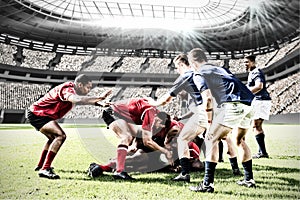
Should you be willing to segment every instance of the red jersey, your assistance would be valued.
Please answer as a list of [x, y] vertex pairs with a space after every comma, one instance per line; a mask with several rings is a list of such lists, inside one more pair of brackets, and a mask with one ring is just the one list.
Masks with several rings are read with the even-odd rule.
[[114, 103], [111, 107], [112, 107], [114, 111], [114, 115], [122, 119], [129, 123], [133, 123], [137, 125], [142, 125], [142, 128], [145, 130], [151, 131], [151, 126], [154, 118], [156, 114], [160, 112], [158, 109], [150, 105], [149, 104], [147, 100], [142, 98], [131, 98], [133, 99], [128, 99]]
[[152, 129], [152, 135], [153, 133], [152, 140], [154, 141], [158, 144], [163, 147], [164, 146], [164, 142], [168, 132], [173, 128], [175, 127], [179, 127], [180, 130], [178, 131], [181, 131], [184, 125], [183, 123], [173, 120], [171, 120], [171, 123], [169, 127], [167, 128], [162, 128], [159, 132], [155, 133]]
[[58, 119], [62, 118], [65, 114], [71, 110], [73, 106], [73, 103], [67, 100], [70, 96], [76, 94], [74, 87], [74, 83], [72, 82], [67, 82], [57, 86], [52, 89], [41, 98], [30, 106], [30, 111], [34, 113], [35, 115], [40, 116], [46, 116], [51, 118], [55, 120]]

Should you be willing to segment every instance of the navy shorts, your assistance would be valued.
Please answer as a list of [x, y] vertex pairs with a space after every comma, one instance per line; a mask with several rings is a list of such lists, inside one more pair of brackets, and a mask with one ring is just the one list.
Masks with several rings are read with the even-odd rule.
[[34, 128], [35, 126], [35, 129], [39, 131], [43, 126], [49, 122], [55, 120], [51, 118], [46, 116], [38, 116], [33, 113], [30, 111], [28, 111], [28, 119], [30, 123]]

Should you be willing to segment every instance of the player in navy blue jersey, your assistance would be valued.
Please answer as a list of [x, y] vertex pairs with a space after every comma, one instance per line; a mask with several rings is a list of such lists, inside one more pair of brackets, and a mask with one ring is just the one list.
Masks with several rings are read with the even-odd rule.
[[153, 106], [157, 106], [164, 105], [168, 103], [177, 95], [182, 91], [186, 91], [189, 95], [190, 102], [189, 110], [192, 111], [191, 116], [185, 118], [189, 118], [185, 124], [177, 139], [178, 149], [178, 155], [180, 163], [182, 170], [178, 176], [173, 179], [175, 181], [183, 181], [190, 182], [190, 177], [189, 173], [190, 169], [189, 162], [190, 155], [189, 151], [188, 144], [191, 141], [200, 134], [204, 133], [212, 119], [212, 110], [210, 109], [206, 110], [207, 107], [211, 108], [211, 95], [208, 89], [204, 91], [201, 95], [195, 84], [193, 78], [194, 71], [189, 64], [188, 59], [186, 54], [180, 54], [174, 58], [175, 67], [180, 75], [174, 83], [172, 88], [164, 95], [156, 101], [149, 99], [149, 104]]
[[203, 182], [196, 186], [191, 186], [190, 190], [197, 192], [214, 192], [214, 176], [215, 170], [218, 160], [218, 142], [229, 133], [231, 132], [233, 128], [237, 127], [236, 143], [241, 154], [241, 158], [244, 171], [244, 179], [237, 182], [239, 185], [243, 185], [249, 187], [255, 187], [255, 182], [253, 178], [252, 163], [251, 151], [245, 141], [245, 136], [251, 125], [251, 121], [253, 116], [253, 109], [251, 105], [254, 98], [254, 96], [250, 90], [239, 80], [231, 73], [226, 69], [207, 63], [207, 59], [204, 51], [198, 48], [195, 48], [190, 51], [188, 55], [189, 62], [195, 70], [194, 80], [197, 85], [200, 92], [209, 88], [217, 103], [217, 107], [214, 107], [214, 118], [210, 127], [209, 131], [206, 135], [206, 152], [205, 173]]
[[265, 139], [264, 131], [262, 127], [263, 121], [269, 119], [270, 112], [271, 108], [271, 99], [269, 94], [266, 88], [266, 82], [264, 74], [260, 69], [256, 67], [255, 62], [255, 56], [252, 55], [245, 57], [244, 63], [248, 72], [249, 72], [248, 77], [247, 86], [251, 92], [255, 95], [254, 107], [255, 107], [254, 119], [254, 123], [255, 137], [259, 147], [259, 152], [252, 157], [255, 158], [269, 158], [268, 154], [266, 150], [264, 137]]

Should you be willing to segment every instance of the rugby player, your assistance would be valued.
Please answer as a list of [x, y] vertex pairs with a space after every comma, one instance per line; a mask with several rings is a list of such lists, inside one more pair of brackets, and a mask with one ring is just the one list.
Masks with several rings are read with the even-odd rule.
[[[133, 154], [131, 150], [127, 152], [125, 168], [127, 172], [145, 172], [165, 170], [170, 171], [175, 171], [178, 167], [178, 165], [171, 166], [160, 158], [162, 152], [154, 151], [146, 147], [143, 143], [141, 136], [141, 131], [138, 127], [137, 132], [138, 130], [137, 136], [132, 144], [128, 149], [135, 149]], [[164, 112], [160, 112], [154, 118], [151, 132], [153, 133], [152, 139], [158, 144], [171, 150], [177, 150], [176, 144], [172, 143], [174, 142], [173, 138], [178, 136], [178, 134], [181, 130], [183, 128], [183, 124], [174, 120], [171, 120], [169, 115]], [[96, 177], [102, 174], [104, 170], [106, 172], [113, 172], [116, 168], [116, 159], [111, 159], [108, 164], [104, 165], [97, 164], [92, 162], [88, 170], [88, 175], [92, 177]], [[192, 160], [191, 158], [190, 163], [194, 170], [199, 170], [204, 168], [203, 164], [198, 160], [200, 152], [198, 146], [194, 143], [190, 141], [189, 146], [191, 153]], [[174, 161], [177, 158], [173, 157]]]
[[128, 147], [132, 143], [133, 139], [137, 136], [136, 125], [141, 125], [142, 138], [144, 145], [153, 150], [154, 151], [159, 151], [165, 155], [171, 165], [173, 162], [172, 157], [172, 153], [167, 149], [157, 144], [152, 138], [151, 126], [155, 117], [160, 111], [156, 108], [150, 105], [146, 98], [134, 98], [113, 102], [109, 108], [103, 111], [102, 117], [105, 122], [110, 129], [115, 132], [120, 140], [119, 144], [117, 148], [117, 163], [116, 170], [112, 176], [116, 179], [132, 180], [133, 178], [125, 171], [125, 163]]
[[251, 105], [254, 98], [254, 96], [250, 90], [239, 80], [231, 73], [226, 69], [207, 63], [207, 58], [204, 51], [198, 48], [196, 48], [191, 50], [188, 54], [189, 63], [194, 67], [195, 71], [194, 79], [200, 92], [209, 88], [217, 103], [217, 106], [214, 111], [215, 115], [209, 130], [205, 137], [206, 141], [206, 152], [205, 173], [203, 182], [196, 186], [191, 186], [190, 190], [197, 192], [214, 192], [214, 176], [215, 170], [218, 160], [218, 142], [230, 133], [234, 127], [237, 127], [236, 143], [241, 154], [241, 158], [244, 171], [244, 179], [237, 182], [240, 185], [251, 187], [255, 187], [255, 182], [253, 177], [251, 152], [245, 141], [245, 136], [249, 127], [251, 126], [251, 122], [254, 112]]
[[257, 69], [255, 61], [256, 57], [254, 55], [250, 55], [245, 57], [244, 62], [247, 72], [249, 72], [248, 76], [247, 85], [249, 89], [255, 96], [255, 101], [253, 101], [253, 106], [255, 107], [254, 120], [254, 124], [255, 136], [259, 149], [257, 154], [253, 155], [253, 158], [270, 158], [266, 150], [265, 143], [265, 136], [264, 131], [262, 127], [264, 120], [269, 120], [269, 117], [272, 104], [271, 102], [271, 98], [266, 88], [266, 82], [264, 73], [258, 67]]
[[186, 54], [180, 54], [174, 58], [175, 67], [180, 75], [174, 83], [172, 88], [164, 95], [156, 101], [150, 98], [149, 99], [149, 103], [154, 106], [164, 105], [168, 103], [182, 91], [186, 91], [189, 96], [189, 109], [191, 112], [183, 117], [180, 117], [181, 120], [187, 118], [188, 120], [185, 124], [183, 129], [180, 133], [177, 139], [178, 151], [178, 155], [180, 163], [182, 170], [180, 174], [173, 179], [175, 181], [183, 181], [190, 182], [190, 169], [189, 161], [190, 155], [189, 151], [188, 144], [191, 141], [199, 135], [205, 132], [209, 123], [211, 123], [212, 119], [212, 109], [205, 110], [204, 106], [211, 108], [211, 96], [209, 90], [205, 90], [201, 95], [195, 84], [193, 78], [194, 71], [189, 64], [188, 59]]
[[92, 82], [86, 75], [82, 74], [77, 76], [74, 82], [66, 82], [57, 86], [52, 89], [41, 98], [35, 102], [31, 105], [28, 111], [28, 119], [31, 125], [47, 137], [48, 140], [44, 146], [38, 165], [35, 169], [40, 177], [43, 177], [51, 179], [60, 179], [59, 175], [55, 174], [51, 165], [60, 148], [64, 142], [66, 138], [66, 134], [65, 133], [56, 120], [61, 118], [69, 111], [70, 111], [75, 104], [98, 105], [97, 101], [102, 101], [111, 94], [111, 90], [106, 91], [98, 97], [92, 97], [86, 96], [90, 91], [92, 87]]

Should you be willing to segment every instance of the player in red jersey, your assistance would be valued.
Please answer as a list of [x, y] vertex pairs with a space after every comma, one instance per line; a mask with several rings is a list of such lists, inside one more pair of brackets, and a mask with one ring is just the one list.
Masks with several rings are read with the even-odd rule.
[[74, 82], [66, 82], [57, 86], [52, 89], [41, 98], [32, 104], [29, 109], [28, 114], [28, 119], [31, 125], [35, 127], [39, 131], [45, 135], [48, 139], [44, 147], [41, 155], [40, 160], [35, 170], [39, 172], [39, 176], [51, 179], [57, 179], [61, 177], [54, 173], [51, 164], [60, 148], [64, 142], [66, 138], [66, 134], [57, 122], [57, 120], [63, 117], [67, 112], [71, 110], [74, 104], [97, 105], [97, 102], [105, 99], [111, 92], [111, 90], [106, 91], [98, 97], [90, 97], [85, 95], [89, 93], [92, 87], [92, 83], [90, 79], [82, 73], [81, 75], [77, 76]]
[[117, 165], [116, 170], [113, 177], [117, 179], [134, 179], [124, 171], [125, 167], [125, 163], [128, 147], [132, 143], [133, 139], [137, 136], [136, 125], [141, 125], [142, 129], [142, 138], [144, 145], [153, 150], [154, 151], [159, 151], [165, 154], [170, 163], [172, 163], [172, 155], [170, 151], [163, 147], [162, 147], [152, 140], [151, 126], [156, 114], [160, 112], [156, 107], [150, 106], [146, 98], [134, 98], [116, 102], [112, 104], [109, 108], [103, 111], [103, 119], [110, 129], [114, 131], [120, 139], [119, 144], [117, 148]]
[[[168, 166], [168, 162], [166, 162], [160, 158], [161, 152], [153, 151], [144, 145], [141, 136], [141, 130], [137, 128], [137, 131], [135, 141], [131, 146], [132, 151], [128, 151], [126, 158], [126, 163], [125, 167], [126, 171], [131, 172], [147, 172], [151, 171], [176, 169], [176, 166]], [[183, 123], [172, 120], [168, 114], [164, 112], [160, 112], [154, 118], [151, 130], [152, 134], [153, 134], [152, 139], [158, 144], [163, 147], [174, 150], [177, 150], [176, 140], [172, 140], [173, 138], [178, 136], [179, 132], [183, 129]], [[116, 159], [111, 159], [108, 164], [104, 165], [100, 165], [95, 163], [91, 163], [88, 170], [89, 176], [94, 177], [101, 175], [103, 171], [110, 172], [116, 169], [117, 161]], [[198, 160], [200, 152], [199, 148], [195, 143], [191, 142], [189, 146], [191, 153], [191, 164], [193, 168], [198, 170], [204, 167], [202, 163]], [[174, 160], [177, 158], [173, 158]]]

